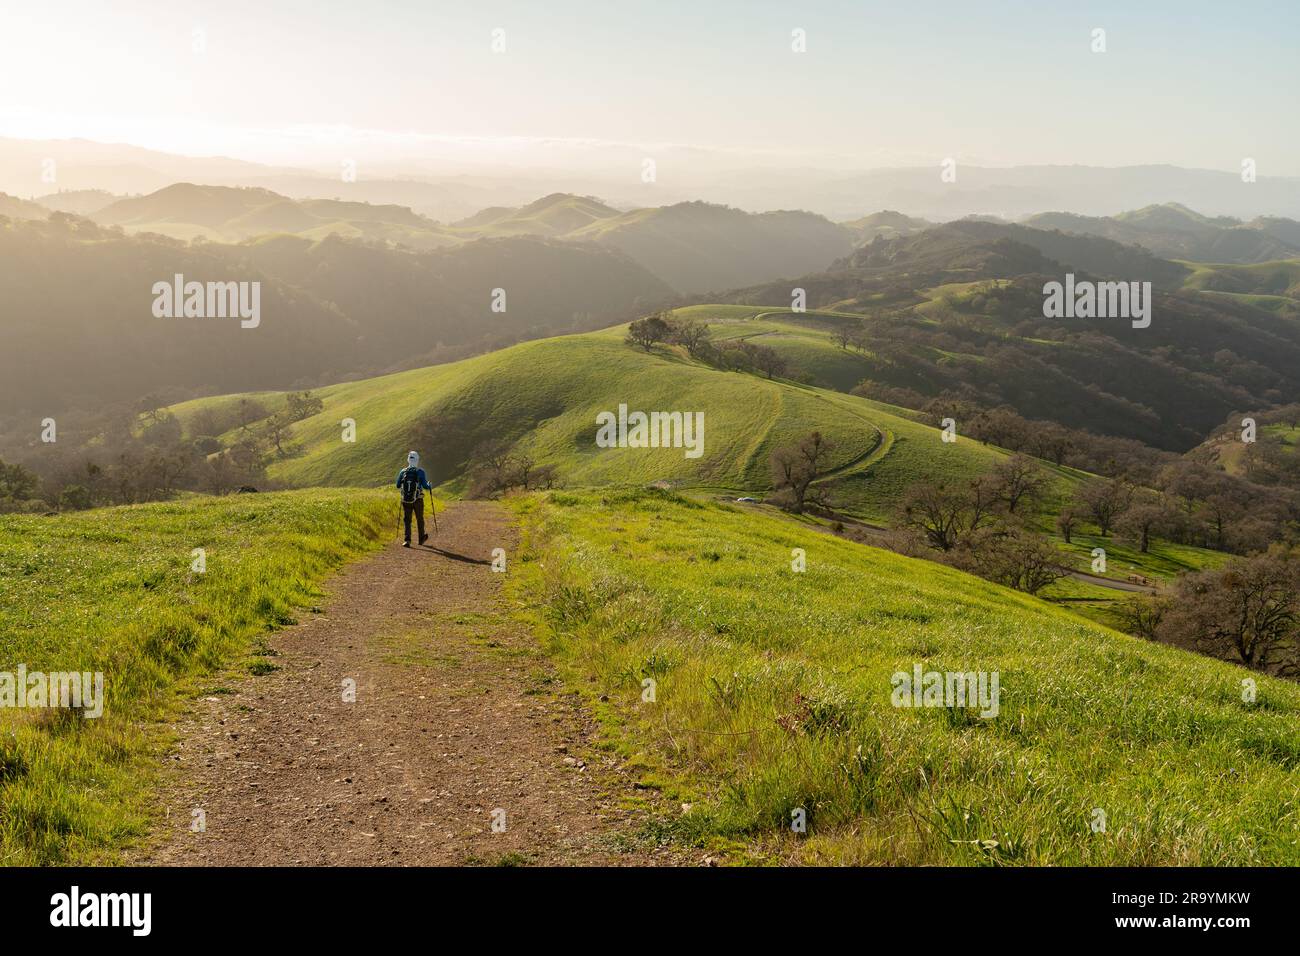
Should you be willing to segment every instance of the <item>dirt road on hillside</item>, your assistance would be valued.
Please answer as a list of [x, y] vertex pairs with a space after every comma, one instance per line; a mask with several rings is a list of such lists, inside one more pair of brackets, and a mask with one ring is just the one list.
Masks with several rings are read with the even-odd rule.
[[[611, 759], [591, 751], [588, 725], [574, 696], [562, 693], [530, 633], [510, 618], [502, 593], [504, 575], [490, 570], [492, 548], [506, 548], [508, 564], [515, 559], [515, 533], [504, 510], [492, 503], [464, 502], [439, 515], [441, 533], [425, 548], [391, 546], [348, 567], [326, 583], [332, 597], [321, 613], [270, 637], [278, 670], [262, 676], [224, 679], [225, 692], [202, 697], [180, 728], [164, 822], [151, 845], [132, 862], [172, 865], [253, 865], [668, 864], [694, 861], [641, 840], [642, 826], [656, 808]], [[343, 700], [346, 679], [356, 681], [355, 703]], [[195, 808], [203, 810], [205, 830], [192, 829]]]

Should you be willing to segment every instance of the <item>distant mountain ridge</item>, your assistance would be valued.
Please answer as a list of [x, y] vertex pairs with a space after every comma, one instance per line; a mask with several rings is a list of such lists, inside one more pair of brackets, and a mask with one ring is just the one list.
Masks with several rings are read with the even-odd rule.
[[[1107, 216], [1119, 211], [1172, 201], [1214, 215], [1228, 215], [1248, 220], [1263, 216], [1300, 217], [1300, 177], [1262, 175], [1247, 185], [1235, 171], [1185, 168], [1167, 164], [1106, 167], [1076, 165], [1031, 165], [1000, 168], [961, 164], [955, 182], [941, 182], [938, 165], [847, 170], [840, 168], [759, 169], [729, 166], [714, 154], [695, 176], [693, 163], [684, 162], [653, 186], [654, 203], [662, 206], [700, 198], [746, 210], [805, 209], [835, 221], [854, 221], [876, 210], [895, 210], [904, 215], [937, 222], [990, 213], [1013, 220], [1055, 209], [1088, 216]], [[189, 157], [131, 146], [79, 139], [43, 140], [0, 137], [0, 191], [28, 199], [52, 191], [42, 165], [47, 159], [56, 162], [59, 189], [105, 189], [117, 194], [142, 194], [182, 181], [266, 188], [291, 198], [334, 198], [404, 206], [443, 223], [462, 220], [487, 207], [514, 207], [534, 197], [555, 192], [600, 196], [611, 205], [624, 210], [649, 204], [646, 185], [624, 174], [628, 154], [610, 155], [608, 164], [588, 163], [586, 172], [560, 172], [511, 166], [412, 160], [409, 166], [375, 169], [362, 162], [355, 181], [342, 182], [334, 156], [318, 168], [280, 166], [224, 157]], [[699, 158], [699, 147], [682, 147]]]
[[391, 241], [417, 249], [431, 249], [455, 244], [460, 240], [450, 235], [438, 224], [405, 207], [326, 199], [294, 200], [263, 188], [195, 185], [191, 183], [177, 183], [150, 194], [120, 199], [94, 212], [90, 217], [99, 224], [121, 226], [132, 232], [154, 232], [182, 239], [203, 238], [220, 242], [235, 242], [268, 234], [287, 233], [319, 238], [332, 234]]
[[[160, 236], [131, 235], [58, 213], [45, 221], [0, 218], [0, 412], [94, 406], [171, 388], [190, 394], [237, 389], [285, 388], [443, 361], [524, 339], [589, 329], [630, 318], [673, 300], [673, 290], [616, 249], [526, 236], [459, 242], [450, 248], [420, 251], [332, 236], [319, 240], [283, 234], [240, 243], [186, 243]], [[179, 274], [194, 282], [260, 281], [261, 325], [243, 329], [237, 321], [210, 318], [158, 319], [152, 311], [152, 286]], [[501, 309], [493, 309], [495, 289], [502, 289]]]
[[620, 211], [595, 198], [561, 193], [553, 193], [521, 207], [492, 207], [453, 224], [455, 229], [490, 235], [539, 234], [562, 236], [584, 228], [597, 221], [615, 218], [621, 215]]
[[698, 201], [620, 211], [595, 198], [556, 193], [517, 209], [491, 209], [452, 225], [456, 232], [476, 236], [532, 234], [600, 244], [620, 249], [683, 294], [722, 290], [821, 267], [852, 249], [853, 231], [812, 213], [793, 211], [754, 213]]
[[1101, 237], [1123, 243], [1139, 245], [1164, 258], [1184, 259], [1202, 262], [1249, 263], [1300, 257], [1300, 222], [1283, 217], [1258, 217], [1248, 222], [1233, 218], [1204, 216], [1178, 203], [1154, 205], [1108, 217], [1093, 217], [1061, 212], [1040, 213], [1023, 219], [1021, 224], [1034, 228]]
[[853, 248], [854, 232], [812, 213], [789, 211], [755, 213], [699, 202], [621, 211], [594, 198], [556, 192], [521, 207], [492, 207], [446, 226], [403, 206], [327, 199], [292, 199], [261, 187], [206, 186], [180, 182], [147, 195], [123, 198], [95, 211], [89, 218], [102, 225], [120, 226], [130, 232], [154, 232], [185, 240], [200, 238], [218, 242], [237, 242], [280, 232], [312, 239], [333, 235], [390, 242], [420, 250], [445, 248], [479, 239], [530, 236], [570, 242], [592, 243], [624, 252], [680, 294], [728, 289], [820, 268]]

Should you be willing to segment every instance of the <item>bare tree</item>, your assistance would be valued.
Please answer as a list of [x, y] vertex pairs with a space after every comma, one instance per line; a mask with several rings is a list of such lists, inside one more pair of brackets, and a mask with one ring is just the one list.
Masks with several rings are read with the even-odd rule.
[[828, 460], [835, 446], [818, 431], [814, 431], [796, 444], [778, 448], [771, 453], [770, 464], [775, 491], [774, 500], [786, 510], [801, 514], [809, 504], [824, 504], [823, 496], [814, 487], [814, 483], [825, 474]]
[[559, 478], [556, 466], [551, 464], [536, 467], [532, 473], [533, 488], [553, 489], [557, 485]]
[[535, 460], [526, 454], [517, 454], [511, 456], [507, 472], [507, 486], [516, 486], [521, 487], [526, 491], [531, 489], [531, 482], [534, 476]]
[[947, 552], [956, 547], [962, 537], [987, 526], [994, 519], [996, 502], [995, 481], [990, 475], [983, 475], [970, 482], [954, 486], [942, 482], [934, 483], [925, 482], [913, 485], [904, 498], [899, 509], [899, 523], [922, 533], [931, 547]]
[[1115, 613], [1122, 627], [1127, 633], [1149, 640], [1156, 640], [1164, 616], [1170, 607], [1166, 599], [1148, 597], [1143, 595], [1136, 595], [1129, 599], [1118, 603], [1115, 607]]
[[238, 403], [237, 416], [241, 429], [246, 430], [251, 423], [266, 417], [268, 413], [265, 407], [256, 401], [245, 398], [241, 398]]
[[1144, 496], [1122, 514], [1118, 520], [1120, 529], [1139, 546], [1140, 553], [1148, 553], [1152, 535], [1161, 532], [1172, 524], [1175, 510], [1161, 496]]
[[1070, 573], [1062, 565], [1060, 552], [1041, 536], [1029, 531], [1016, 529], [1009, 531], [993, 531], [965, 539], [973, 557], [969, 570], [1002, 584], [1033, 595]]
[[1079, 523], [1080, 517], [1077, 511], [1071, 506], [1066, 506], [1056, 517], [1056, 527], [1063, 537], [1066, 544], [1070, 544], [1072, 540], [1072, 535]]
[[1294, 676], [1300, 672], [1296, 643], [1300, 633], [1300, 561], [1276, 549], [1265, 554], [1231, 560], [1224, 568], [1186, 575], [1178, 580], [1171, 602], [1155, 633], [1160, 640], [1282, 676]]
[[1132, 486], [1123, 479], [1113, 478], [1090, 481], [1081, 488], [1078, 494], [1078, 499], [1081, 506], [1097, 525], [1103, 537], [1108, 535], [1116, 518], [1129, 508], [1133, 494]]
[[930, 546], [946, 552], [952, 550], [956, 546], [959, 536], [967, 530], [968, 520], [968, 503], [964, 496], [941, 483], [921, 483], [912, 486], [902, 503], [900, 510], [901, 523], [922, 532]]
[[291, 419], [288, 412], [273, 414], [263, 422], [263, 434], [266, 440], [275, 451], [278, 457], [283, 458], [288, 457], [284, 445], [292, 436]]
[[702, 353], [709, 341], [709, 326], [694, 320], [684, 320], [677, 322], [671, 323], [671, 330], [672, 340], [685, 347], [690, 355], [697, 357]]
[[1032, 502], [1039, 498], [1049, 479], [1035, 460], [1026, 455], [1018, 453], [1012, 455], [1001, 462], [994, 469], [994, 477], [996, 492], [999, 499], [1006, 504], [1008, 511], [1014, 514], [1022, 503]]
[[755, 368], [765, 373], [770, 381], [774, 376], [786, 374], [788, 368], [788, 363], [775, 349], [765, 346], [746, 342], [743, 346]]

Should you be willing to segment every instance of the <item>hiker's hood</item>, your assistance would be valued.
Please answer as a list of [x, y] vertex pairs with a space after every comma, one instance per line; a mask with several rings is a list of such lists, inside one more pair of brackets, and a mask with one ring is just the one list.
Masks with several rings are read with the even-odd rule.
[[419, 457], [418, 453], [414, 451], [409, 451], [407, 458], [408, 467], [419, 467]]

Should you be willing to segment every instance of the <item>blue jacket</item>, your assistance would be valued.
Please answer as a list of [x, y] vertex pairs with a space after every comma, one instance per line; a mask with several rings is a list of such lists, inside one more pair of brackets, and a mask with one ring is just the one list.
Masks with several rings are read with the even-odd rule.
[[[427, 490], [432, 491], [431, 485], [429, 483], [425, 471], [421, 468], [416, 469], [420, 488]], [[404, 477], [409, 469], [404, 468], [398, 472], [395, 486], [400, 488]]]

